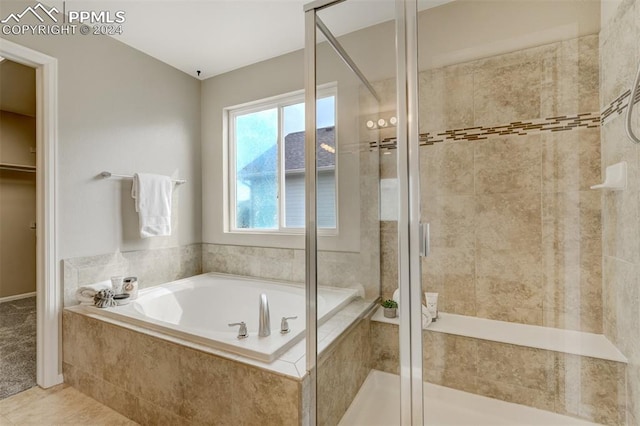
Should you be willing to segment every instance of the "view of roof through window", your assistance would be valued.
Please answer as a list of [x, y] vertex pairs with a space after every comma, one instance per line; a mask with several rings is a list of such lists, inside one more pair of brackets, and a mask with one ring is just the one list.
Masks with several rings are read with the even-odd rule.
[[[237, 228], [275, 229], [279, 227], [279, 197], [283, 197], [284, 202], [280, 207], [284, 216], [284, 227], [304, 227], [304, 165], [305, 159], [304, 102], [235, 115], [235, 154], [236, 174], [235, 178], [236, 216], [235, 224]], [[321, 227], [332, 228], [336, 226], [335, 209], [335, 161], [336, 146], [335, 123], [335, 95], [318, 99], [317, 108], [317, 152], [319, 176], [318, 180], [319, 190], [318, 195], [319, 207], [318, 219]], [[279, 177], [284, 175], [284, 188], [280, 188]], [[282, 136], [278, 135], [280, 121], [282, 124]], [[282, 159], [278, 158], [282, 151]]]

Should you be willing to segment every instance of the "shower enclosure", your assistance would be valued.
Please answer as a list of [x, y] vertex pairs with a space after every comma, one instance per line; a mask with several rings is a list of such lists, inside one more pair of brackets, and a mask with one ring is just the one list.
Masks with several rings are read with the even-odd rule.
[[[638, 227], [637, 147], [626, 138], [624, 118], [638, 61], [636, 0], [601, 7], [600, 2], [474, 1], [383, 1], [372, 2], [319, 0], [305, 6], [306, 186], [306, 259], [308, 407], [304, 408], [310, 424], [517, 424], [525, 420], [531, 424], [640, 424], [640, 362], [640, 294], [637, 287]], [[316, 107], [329, 86], [336, 96], [335, 135], [338, 223], [333, 240], [318, 225], [320, 172], [326, 170]], [[373, 310], [346, 319], [342, 339], [353, 343], [326, 349], [316, 320], [317, 286], [360, 284], [363, 299]], [[625, 188], [601, 188], [606, 167], [614, 165], [627, 169], [628, 180]], [[385, 320], [375, 302], [392, 298], [399, 294], [399, 318]], [[438, 293], [438, 317], [424, 311], [425, 293]], [[335, 271], [338, 260], [344, 261], [344, 283], [329, 282], [328, 270]], [[360, 16], [356, 29], [346, 21]]]

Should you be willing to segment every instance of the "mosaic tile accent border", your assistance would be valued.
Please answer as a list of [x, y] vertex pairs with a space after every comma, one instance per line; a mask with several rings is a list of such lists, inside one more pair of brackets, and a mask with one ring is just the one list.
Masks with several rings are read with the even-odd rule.
[[614, 114], [619, 115], [625, 110], [628, 105], [628, 98], [630, 95], [630, 90], [628, 90], [611, 102], [607, 108], [602, 111], [601, 118], [601, 123], [604, 124], [606, 120]]
[[[494, 137], [513, 135], [518, 136], [525, 136], [537, 132], [555, 132], [566, 131], [581, 128], [600, 128], [601, 120], [601, 113], [583, 113], [570, 116], [565, 115], [537, 120], [512, 122], [506, 125], [487, 127], [480, 126], [461, 129], [454, 129], [436, 133], [429, 132], [420, 134], [420, 146], [426, 146], [447, 141], [470, 141], [485, 140]], [[379, 142], [374, 141], [369, 143], [371, 151], [376, 148], [389, 150], [396, 149], [397, 138], [386, 138]]]
[[[612, 119], [620, 115], [625, 112], [629, 104], [629, 99], [631, 92], [630, 88], [609, 104], [607, 108], [602, 111], [601, 116], [601, 123], [604, 124], [611, 118]], [[638, 92], [634, 101], [634, 105], [640, 102], [640, 91]]]
[[[628, 107], [631, 90], [629, 89], [623, 93], [599, 113], [594, 112], [560, 116], [528, 121], [517, 121], [505, 125], [489, 127], [480, 126], [461, 129], [453, 129], [435, 133], [429, 132], [420, 134], [420, 146], [427, 146], [446, 141], [471, 141], [484, 140], [493, 137], [512, 135], [525, 136], [535, 132], [554, 132], [565, 131], [580, 128], [597, 128], [614, 118], [624, 113]], [[369, 142], [369, 150], [379, 149], [392, 150], [397, 148], [397, 139], [393, 138], [386, 138], [379, 142], [375, 141]], [[634, 105], [640, 102], [640, 90], [634, 100]]]

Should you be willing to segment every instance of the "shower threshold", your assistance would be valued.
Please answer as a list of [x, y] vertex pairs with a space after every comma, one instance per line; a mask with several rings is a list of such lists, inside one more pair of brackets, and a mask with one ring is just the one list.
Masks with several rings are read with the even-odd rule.
[[[544, 426], [553, 425], [597, 425], [587, 421], [542, 410], [477, 395], [441, 386], [424, 383], [424, 401], [425, 425], [489, 425], [493, 426], [536, 425]], [[384, 426], [399, 425], [400, 411], [400, 378], [396, 375], [372, 369], [338, 426]]]

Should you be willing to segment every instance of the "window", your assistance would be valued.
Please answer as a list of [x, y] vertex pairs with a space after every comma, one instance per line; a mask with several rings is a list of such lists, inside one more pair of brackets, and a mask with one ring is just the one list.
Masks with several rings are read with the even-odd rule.
[[[272, 232], [301, 230], [305, 224], [305, 170], [304, 93], [297, 93], [227, 110], [229, 134], [229, 193], [230, 229], [234, 231], [249, 231]], [[320, 228], [336, 229], [336, 154], [337, 150], [335, 122], [336, 100], [335, 87], [318, 93], [317, 106], [317, 157], [318, 175], [317, 179], [318, 223]]]

